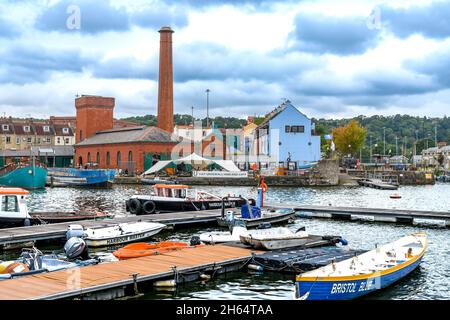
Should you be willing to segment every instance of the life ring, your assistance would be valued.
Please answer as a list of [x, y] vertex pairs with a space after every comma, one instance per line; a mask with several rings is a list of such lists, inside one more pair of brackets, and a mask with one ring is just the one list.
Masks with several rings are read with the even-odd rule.
[[154, 213], [156, 208], [156, 204], [152, 201], [145, 201], [142, 207], [143, 212], [146, 214], [152, 214]]
[[134, 198], [129, 200], [128, 205], [130, 213], [133, 214], [137, 215], [141, 214], [141, 211], [142, 207], [141, 203], [138, 199]]

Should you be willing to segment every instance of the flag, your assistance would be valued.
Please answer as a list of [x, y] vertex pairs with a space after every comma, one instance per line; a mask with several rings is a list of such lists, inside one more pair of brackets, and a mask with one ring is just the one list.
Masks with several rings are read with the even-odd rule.
[[324, 139], [327, 140], [332, 140], [332, 135], [330, 134], [326, 135], [324, 135]]

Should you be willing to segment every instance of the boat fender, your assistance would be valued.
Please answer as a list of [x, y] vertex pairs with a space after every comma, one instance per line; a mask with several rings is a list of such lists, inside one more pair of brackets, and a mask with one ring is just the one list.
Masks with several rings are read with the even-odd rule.
[[193, 236], [190, 240], [190, 246], [194, 246], [199, 245], [201, 244], [200, 237], [198, 236]]
[[128, 201], [128, 205], [130, 213], [133, 214], [137, 215], [141, 214], [141, 211], [142, 207], [141, 203], [138, 199], [134, 198]]
[[25, 220], [24, 218], [24, 226], [27, 226], [25, 227], [30, 226], [31, 226], [31, 222], [30, 219], [26, 218]]
[[347, 246], [348, 245], [348, 241], [345, 239], [342, 238], [339, 240], [339, 244], [340, 242], [343, 246]]
[[206, 274], [201, 274], [200, 277], [201, 279], [207, 281], [211, 279], [211, 276]]
[[143, 204], [142, 209], [145, 214], [152, 214], [154, 213], [156, 208], [156, 204], [152, 201], [147, 201]]
[[160, 280], [162, 281], [158, 281], [154, 282], [154, 286], [157, 287], [176, 287], [177, 284], [175, 280]]
[[249, 264], [248, 267], [248, 269], [258, 271], [262, 271], [264, 270], [263, 266], [253, 264]]

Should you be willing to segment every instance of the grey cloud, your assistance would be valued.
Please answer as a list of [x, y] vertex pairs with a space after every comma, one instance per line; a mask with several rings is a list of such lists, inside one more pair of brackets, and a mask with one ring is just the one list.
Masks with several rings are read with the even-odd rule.
[[347, 17], [330, 17], [319, 15], [310, 15], [301, 13], [295, 17], [295, 29], [290, 36], [295, 42], [293, 49], [297, 50], [322, 54], [328, 53], [341, 55], [360, 54], [364, 52], [368, 49], [374, 47], [379, 43], [380, 35], [376, 29], [371, 30], [367, 27], [365, 18]]
[[[48, 31], [73, 32], [79, 32], [91, 34], [108, 31], [125, 31], [129, 29], [130, 25], [128, 14], [124, 8], [116, 8], [111, 6], [108, 0], [103, 0], [89, 1], [87, 0], [64, 0], [45, 10], [36, 20], [36, 27], [41, 30]], [[66, 22], [70, 14], [67, 13], [67, 8], [72, 5], [80, 6], [80, 30], [75, 29], [71, 30], [67, 28]]]
[[426, 37], [433, 38], [443, 38], [450, 37], [450, 1], [442, 1], [440, 2], [434, 2], [424, 6], [412, 6], [408, 8], [394, 8], [386, 6], [380, 7], [381, 17], [382, 24], [386, 26], [396, 35], [402, 38], [405, 38], [413, 34], [421, 34]]
[[40, 47], [13, 46], [0, 53], [0, 83], [12, 83], [21, 84], [33, 82], [44, 82], [50, 77], [52, 72], [57, 71], [82, 72], [85, 64], [89, 63], [89, 59], [83, 57], [80, 53], [78, 49], [70, 50], [51, 50]]
[[18, 29], [12, 24], [0, 16], [0, 38], [12, 38], [18, 36], [20, 33]]
[[434, 52], [428, 55], [421, 59], [409, 60], [405, 63], [405, 67], [409, 68], [409, 69], [424, 75], [432, 77], [435, 81], [442, 89], [450, 87], [450, 58], [448, 49]]

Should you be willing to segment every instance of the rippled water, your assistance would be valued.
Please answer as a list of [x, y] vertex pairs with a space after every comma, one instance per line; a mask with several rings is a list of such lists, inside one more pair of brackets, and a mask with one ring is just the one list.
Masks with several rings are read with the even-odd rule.
[[[429, 235], [429, 247], [419, 268], [409, 276], [394, 286], [366, 298], [367, 299], [450, 299], [450, 245], [448, 229], [423, 225], [412, 226], [358, 221], [342, 221], [322, 219], [300, 219], [288, 227], [294, 229], [305, 225], [309, 233], [340, 235], [349, 241], [351, 247], [361, 249], [372, 249], [375, 244], [383, 244], [413, 232], [424, 231]], [[265, 200], [275, 203], [292, 203], [389, 208], [450, 211], [450, 184], [437, 184], [433, 186], [401, 187], [396, 193], [402, 195], [401, 199], [390, 199], [389, 195], [394, 192], [360, 187], [307, 188], [270, 188]], [[258, 274], [243, 271], [220, 276], [216, 279], [206, 283], [198, 282], [182, 285], [174, 292], [153, 291], [146, 294], [142, 299], [292, 299], [294, 290], [294, 275], [282, 275], [274, 273]], [[34, 210], [99, 210], [111, 212], [120, 215], [125, 214], [124, 201], [136, 193], [146, 193], [150, 188], [146, 186], [116, 186], [111, 190], [89, 190], [56, 188], [33, 193], [29, 200], [29, 206]], [[200, 187], [204, 189], [219, 194], [238, 194], [254, 197], [255, 189], [247, 187]], [[172, 233], [166, 232], [160, 234], [155, 240], [171, 239], [188, 240], [191, 236], [214, 228], [200, 230], [191, 228]]]

